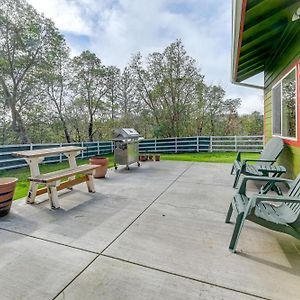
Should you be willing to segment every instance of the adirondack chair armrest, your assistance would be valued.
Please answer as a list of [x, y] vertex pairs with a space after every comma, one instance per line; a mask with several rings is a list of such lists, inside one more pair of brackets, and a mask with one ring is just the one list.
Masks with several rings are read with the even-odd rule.
[[241, 161], [241, 157], [242, 153], [260, 153], [260, 152], [248, 150], [239, 150], [237, 153], [236, 159], [237, 161]]
[[247, 159], [242, 161], [244, 162], [242, 163], [253, 162], [269, 162], [273, 163], [277, 161], [276, 160], [262, 159]]
[[277, 182], [279, 183], [280, 182], [284, 183], [289, 189], [290, 185], [293, 181], [285, 178], [272, 177], [262, 176], [261, 177], [255, 176], [245, 176], [241, 182], [241, 183], [238, 189], [238, 193], [241, 194], [246, 195], [246, 190], [247, 182], [250, 181], [258, 181]]
[[266, 196], [268, 195], [259, 195], [254, 198], [256, 204], [260, 202], [268, 201], [269, 202], [283, 202], [296, 203], [300, 203], [300, 198], [298, 197], [293, 197], [282, 195], [283, 196], [276, 195], [272, 195]]

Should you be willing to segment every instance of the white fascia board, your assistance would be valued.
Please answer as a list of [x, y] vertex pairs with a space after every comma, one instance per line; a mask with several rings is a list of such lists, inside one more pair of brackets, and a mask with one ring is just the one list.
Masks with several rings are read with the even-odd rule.
[[235, 77], [236, 71], [236, 64], [238, 52], [239, 42], [239, 38], [241, 23], [242, 10], [243, 4], [243, 0], [232, 0], [232, 51], [231, 62], [232, 66], [231, 71], [231, 79], [234, 84], [236, 81]]

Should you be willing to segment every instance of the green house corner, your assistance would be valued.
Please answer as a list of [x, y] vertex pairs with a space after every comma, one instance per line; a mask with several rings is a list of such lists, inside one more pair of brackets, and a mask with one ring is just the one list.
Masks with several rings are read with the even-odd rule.
[[[273, 136], [283, 137], [285, 148], [278, 161], [287, 168], [289, 177], [294, 178], [300, 171], [300, 52], [300, 0], [233, 0], [232, 77], [232, 83], [264, 90], [264, 130], [265, 142]], [[262, 86], [247, 83], [247, 80], [262, 72], [264, 78]]]

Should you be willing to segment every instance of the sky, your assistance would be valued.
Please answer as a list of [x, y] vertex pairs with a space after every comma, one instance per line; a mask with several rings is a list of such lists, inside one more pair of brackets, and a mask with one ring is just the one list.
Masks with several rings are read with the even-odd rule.
[[[144, 57], [155, 51], [163, 51], [166, 46], [178, 39], [182, 39], [188, 54], [197, 60], [198, 67], [205, 76], [205, 83], [210, 84], [221, 84], [226, 91], [226, 98], [242, 98], [242, 105], [239, 111], [242, 114], [254, 111], [263, 111], [263, 91], [234, 85], [230, 83], [231, 61], [231, 1], [217, 0], [27, 0], [38, 11], [54, 21], [57, 27], [64, 35], [73, 55], [77, 55], [87, 49], [97, 54], [105, 65], [115, 65], [121, 68], [127, 65], [132, 55], [140, 51]], [[254, 83], [259, 83], [260, 77]]]

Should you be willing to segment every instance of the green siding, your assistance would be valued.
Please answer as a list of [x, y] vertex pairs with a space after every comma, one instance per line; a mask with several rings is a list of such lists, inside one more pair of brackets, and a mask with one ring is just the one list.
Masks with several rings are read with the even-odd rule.
[[266, 140], [267, 140], [272, 137], [272, 93], [270, 90], [269, 92], [265, 94], [264, 108], [265, 120], [265, 125], [264, 123], [265, 129], [265, 136]]
[[[287, 73], [288, 70], [300, 60], [300, 20], [292, 21], [292, 17], [300, 5], [300, 0], [247, 0], [241, 45], [238, 61], [236, 79], [239, 82], [251, 77], [264, 70], [264, 84], [265, 88], [264, 109], [264, 130], [266, 142], [272, 137], [272, 86]], [[280, 157], [279, 162], [287, 168], [289, 177], [295, 177], [300, 170], [300, 147], [286, 145], [285, 149]], [[235, 26], [235, 32], [240, 30], [240, 26]], [[298, 115], [298, 123], [300, 118], [300, 112]], [[236, 32], [237, 37], [239, 32]]]
[[291, 146], [287, 145], [286, 144], [283, 152], [280, 156], [278, 163], [286, 167], [287, 168], [287, 172], [286, 177], [293, 179], [297, 176], [300, 171], [300, 148], [298, 147]]
[[267, 89], [269, 91], [276, 81], [283, 76], [286, 72], [287, 68], [296, 62], [300, 57], [300, 24], [300, 20], [298, 21], [290, 23], [280, 40], [274, 41], [274, 47], [273, 56], [270, 57], [266, 64], [265, 73], [265, 86]]
[[[274, 40], [274, 48], [273, 55], [267, 60], [265, 71], [265, 98], [264, 102], [265, 120], [265, 135], [266, 141], [272, 137], [272, 88], [276, 82], [282, 78], [292, 66], [296, 64], [300, 57], [300, 30], [299, 32], [300, 21], [292, 22], [286, 27], [284, 34], [278, 40]], [[287, 177], [291, 178], [295, 178], [300, 171], [300, 147], [286, 145], [284, 150], [279, 159], [278, 162], [287, 168]], [[299, 121], [299, 115], [298, 117], [298, 123]]]

